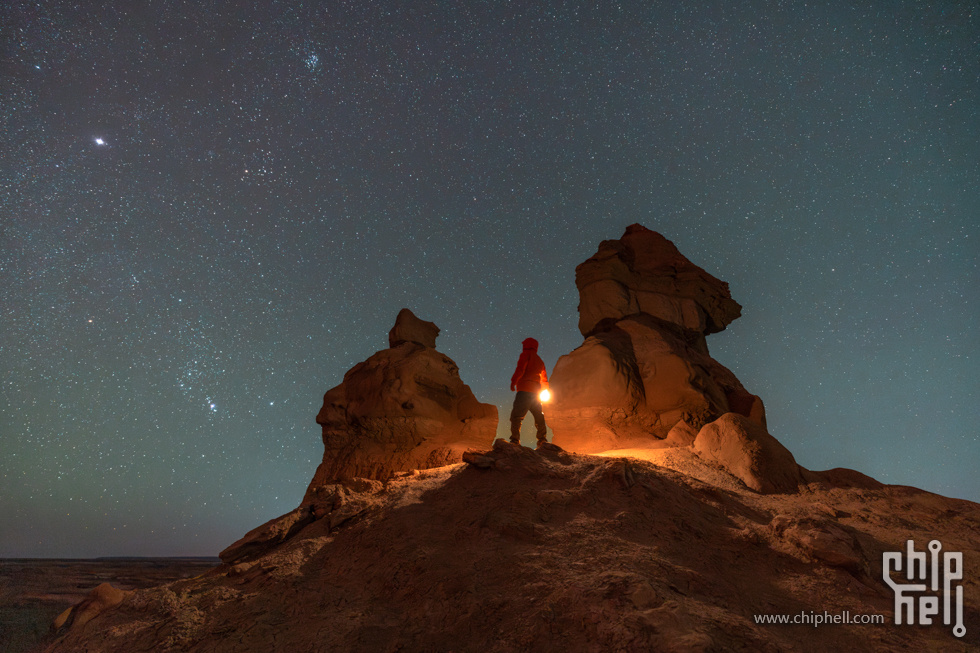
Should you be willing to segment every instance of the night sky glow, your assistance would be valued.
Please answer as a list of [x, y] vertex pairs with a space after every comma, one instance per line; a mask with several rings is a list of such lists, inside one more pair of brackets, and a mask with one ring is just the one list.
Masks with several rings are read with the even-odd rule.
[[297, 506], [323, 452], [315, 417], [324, 392], [340, 382], [345, 371], [387, 345], [387, 331], [403, 306], [442, 328], [438, 349], [453, 358], [478, 398], [509, 410], [509, 379], [525, 336], [538, 338], [546, 365], [579, 345], [574, 267], [635, 221], [664, 234], [692, 261], [729, 283], [744, 316], [708, 341], [712, 354], [766, 402], [770, 430], [808, 468], [851, 467], [884, 481], [979, 501], [978, 246], [980, 239], [980, 12], [974, 2], [364, 2], [12, 2], [0, 7], [0, 75], [0, 556], [214, 555], [254, 526]]

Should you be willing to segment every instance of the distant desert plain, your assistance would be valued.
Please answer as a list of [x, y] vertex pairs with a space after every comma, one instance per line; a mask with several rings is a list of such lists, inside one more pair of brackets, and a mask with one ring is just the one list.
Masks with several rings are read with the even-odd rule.
[[95, 587], [107, 581], [115, 587], [128, 590], [148, 588], [181, 579], [195, 577], [220, 564], [219, 558], [110, 558], [88, 559], [0, 559], [0, 651], [7, 653], [23, 653], [35, 649], [53, 635], [52, 626], [58, 615], [83, 599]]

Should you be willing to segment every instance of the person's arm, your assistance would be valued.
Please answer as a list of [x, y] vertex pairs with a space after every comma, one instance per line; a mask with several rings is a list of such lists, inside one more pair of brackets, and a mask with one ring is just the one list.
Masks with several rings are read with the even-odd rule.
[[515, 391], [517, 383], [524, 374], [528, 362], [528, 358], [523, 351], [519, 358], [516, 370], [511, 380], [511, 391]]

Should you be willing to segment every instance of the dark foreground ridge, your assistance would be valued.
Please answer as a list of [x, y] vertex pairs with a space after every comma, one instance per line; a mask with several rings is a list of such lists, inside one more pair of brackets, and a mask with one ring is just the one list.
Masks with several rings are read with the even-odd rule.
[[[894, 595], [881, 579], [882, 551], [900, 551], [911, 537], [922, 550], [930, 539], [941, 539], [946, 551], [964, 551], [965, 579], [980, 579], [980, 506], [901, 486], [835, 487], [827, 482], [811, 482], [792, 494], [761, 494], [750, 490], [723, 469], [682, 448], [650, 452], [651, 460], [529, 450], [501, 441], [481, 454], [491, 465], [460, 464], [399, 475], [386, 482], [357, 482], [333, 486], [333, 509], [258, 555], [223, 565], [199, 577], [128, 593], [116, 607], [65, 633], [48, 651], [318, 651], [735, 650], [973, 650], [980, 623], [976, 581], [965, 584], [967, 639], [956, 639], [948, 626], [895, 626], [892, 614]], [[756, 615], [822, 612], [884, 616], [886, 624], [804, 625], [756, 623]]]

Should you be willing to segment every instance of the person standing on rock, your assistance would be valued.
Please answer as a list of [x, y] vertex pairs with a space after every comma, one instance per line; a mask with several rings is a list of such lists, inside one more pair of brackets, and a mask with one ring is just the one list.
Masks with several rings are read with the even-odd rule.
[[545, 364], [537, 354], [538, 342], [532, 338], [528, 338], [523, 341], [523, 349], [511, 380], [511, 391], [517, 391], [510, 419], [511, 425], [510, 441], [515, 444], [520, 444], [520, 429], [524, 417], [530, 410], [535, 422], [538, 447], [547, 443], [547, 428], [539, 395], [540, 390], [547, 388], [548, 383]]

